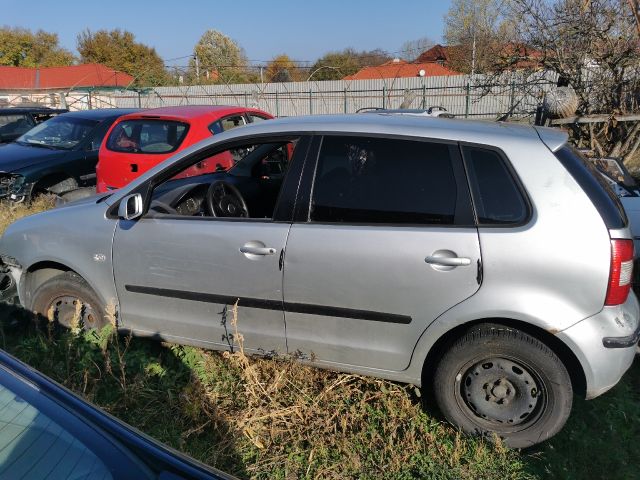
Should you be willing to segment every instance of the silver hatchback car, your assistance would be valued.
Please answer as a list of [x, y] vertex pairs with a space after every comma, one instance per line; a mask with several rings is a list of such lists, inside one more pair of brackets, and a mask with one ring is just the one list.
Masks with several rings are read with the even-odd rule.
[[[115, 306], [120, 330], [213, 349], [233, 349], [236, 339], [228, 322], [229, 307], [239, 302], [239, 326], [247, 351], [258, 354], [292, 354], [317, 366], [423, 385], [448, 420], [469, 433], [495, 433], [513, 447], [527, 447], [557, 434], [569, 416], [574, 392], [591, 399], [612, 388], [631, 365], [640, 333], [638, 301], [630, 290], [633, 259], [633, 239], [618, 200], [567, 142], [567, 134], [547, 128], [382, 114], [322, 116], [275, 120], [223, 133], [190, 148], [157, 166], [123, 189], [20, 220], [8, 228], [0, 243], [1, 260], [23, 306], [68, 324], [81, 300], [84, 326], [97, 327], [106, 322], [105, 304]], [[237, 163], [229, 171], [211, 171], [217, 156], [231, 156]]]

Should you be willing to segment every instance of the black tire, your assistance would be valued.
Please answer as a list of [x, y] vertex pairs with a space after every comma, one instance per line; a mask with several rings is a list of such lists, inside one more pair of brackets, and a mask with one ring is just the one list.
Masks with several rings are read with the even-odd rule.
[[94, 186], [92, 187], [83, 187], [74, 189], [60, 195], [61, 198], [67, 202], [71, 202], [76, 200], [83, 199], [96, 194], [96, 187]]
[[433, 376], [433, 395], [437, 406], [448, 421], [468, 433], [494, 438], [494, 433], [503, 440], [506, 445], [513, 448], [526, 448], [548, 439], [560, 431], [570, 414], [573, 396], [571, 381], [565, 366], [552, 350], [535, 338], [519, 330], [502, 326], [485, 324], [473, 327], [444, 353]]
[[[73, 272], [66, 272], [55, 276], [42, 283], [34, 292], [32, 298], [32, 310], [46, 317], [53, 316], [51, 318], [67, 328], [71, 327], [72, 318], [76, 317], [79, 309], [79, 319], [82, 323], [83, 328], [87, 330], [93, 328], [100, 329], [108, 324], [108, 319], [103, 302], [83, 278]], [[80, 307], [76, 307], [77, 301], [81, 303]]]

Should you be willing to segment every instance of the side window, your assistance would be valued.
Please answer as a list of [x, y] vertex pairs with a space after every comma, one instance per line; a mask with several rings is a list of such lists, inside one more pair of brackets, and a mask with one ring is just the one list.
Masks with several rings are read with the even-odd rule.
[[252, 123], [256, 123], [268, 120], [268, 118], [255, 114], [248, 114], [249, 118]]
[[310, 217], [312, 221], [323, 222], [417, 224], [450, 225], [454, 223], [458, 193], [452, 161], [451, 145], [430, 142], [395, 139], [327, 136], [323, 140], [319, 156], [314, 184]]
[[167, 180], [159, 184], [153, 191], [149, 212], [152, 216], [165, 215], [175, 215], [193, 217], [237, 217], [257, 219], [272, 219], [275, 211], [283, 184], [298, 142], [297, 138], [269, 143], [248, 143], [211, 154], [201, 153], [194, 157], [192, 162]]
[[20, 114], [18, 115], [0, 115], [0, 135], [11, 135], [15, 137], [21, 135], [31, 129], [36, 124], [28, 114]]
[[246, 121], [244, 115], [233, 115], [219, 120], [212, 123], [208, 127], [210, 132], [215, 135], [234, 128], [241, 126], [246, 125]]
[[241, 126], [245, 125], [246, 123], [245, 119], [243, 115], [235, 115], [233, 116], [227, 117], [220, 120], [221, 125], [224, 131], [225, 131]]
[[112, 121], [104, 121], [104, 122], [94, 129], [94, 130], [91, 134], [87, 143], [85, 146], [85, 150], [90, 151], [99, 151], [101, 145], [108, 130], [112, 123]]
[[470, 146], [463, 146], [463, 152], [469, 175], [478, 223], [495, 225], [506, 224], [517, 224], [522, 222], [526, 219], [528, 211], [526, 202], [509, 170], [500, 155], [496, 151]]
[[208, 126], [211, 133], [215, 135], [216, 134], [222, 133], [224, 130], [222, 125], [220, 121], [217, 121]]

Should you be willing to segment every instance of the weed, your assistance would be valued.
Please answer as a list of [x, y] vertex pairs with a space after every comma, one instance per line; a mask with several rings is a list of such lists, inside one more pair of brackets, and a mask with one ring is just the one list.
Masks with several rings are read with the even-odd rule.
[[4, 231], [11, 223], [20, 218], [25, 216], [34, 214], [52, 208], [54, 204], [55, 196], [51, 195], [41, 195], [32, 202], [28, 204], [23, 203], [15, 204], [11, 204], [4, 202], [0, 203], [0, 236]]

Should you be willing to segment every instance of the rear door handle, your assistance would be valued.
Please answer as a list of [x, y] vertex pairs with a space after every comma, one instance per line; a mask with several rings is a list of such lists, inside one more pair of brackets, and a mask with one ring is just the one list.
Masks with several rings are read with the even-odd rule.
[[267, 255], [272, 255], [276, 253], [276, 249], [269, 247], [260, 247], [248, 245], [245, 245], [240, 248], [240, 252], [245, 254], [260, 255], [266, 256]]
[[450, 257], [430, 256], [425, 257], [425, 262], [432, 265], [443, 266], [457, 267], [458, 266], [467, 266], [471, 264], [471, 259], [466, 257]]

